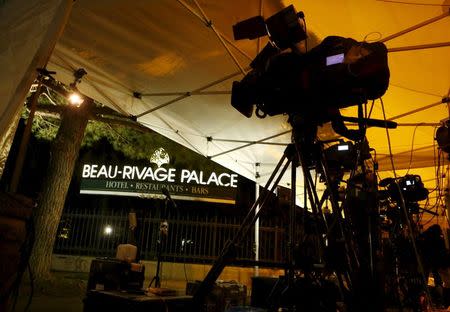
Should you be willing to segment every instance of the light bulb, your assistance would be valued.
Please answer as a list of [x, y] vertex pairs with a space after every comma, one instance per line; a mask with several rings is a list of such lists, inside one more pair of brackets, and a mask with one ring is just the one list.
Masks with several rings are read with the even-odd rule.
[[78, 107], [84, 102], [84, 98], [78, 93], [76, 92], [72, 92], [69, 96], [68, 101], [69, 99], [69, 103]]

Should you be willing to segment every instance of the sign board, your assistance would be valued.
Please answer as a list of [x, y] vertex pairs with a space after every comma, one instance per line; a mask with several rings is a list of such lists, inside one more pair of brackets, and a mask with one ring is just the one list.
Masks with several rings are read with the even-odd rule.
[[173, 199], [196, 200], [223, 203], [234, 204], [238, 179], [238, 175], [234, 173], [224, 172], [213, 172], [207, 173], [200, 170], [194, 170], [162, 167], [164, 163], [160, 163], [158, 167], [143, 167], [127, 165], [83, 164], [82, 168], [80, 193], [85, 194], [101, 194], [110, 195], [163, 198], [162, 191], [163, 186], [169, 191]]

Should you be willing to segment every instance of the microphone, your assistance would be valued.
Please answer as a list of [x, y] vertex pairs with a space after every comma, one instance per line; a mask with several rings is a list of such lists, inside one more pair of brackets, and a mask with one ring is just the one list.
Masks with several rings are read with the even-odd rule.
[[167, 188], [166, 187], [162, 187], [161, 190], [162, 192], [171, 203], [173, 206], [173, 208], [177, 208], [177, 205], [176, 204], [171, 197], [169, 192]]
[[348, 122], [359, 123], [360, 121], [364, 123], [369, 127], [375, 127], [393, 129], [397, 128], [397, 123], [393, 121], [376, 119], [361, 118], [353, 117], [342, 116], [342, 120]]

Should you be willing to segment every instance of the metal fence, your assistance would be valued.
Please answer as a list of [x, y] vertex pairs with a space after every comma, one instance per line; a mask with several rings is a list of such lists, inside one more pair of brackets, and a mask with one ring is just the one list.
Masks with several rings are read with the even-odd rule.
[[[169, 225], [168, 235], [162, 245], [164, 261], [202, 263], [211, 262], [216, 258], [228, 240], [232, 238], [242, 222], [243, 217], [222, 215], [218, 212], [212, 213], [196, 212], [192, 210], [186, 213], [169, 213], [167, 217]], [[54, 249], [55, 253], [101, 257], [114, 257], [117, 244], [129, 242], [131, 233], [128, 224], [128, 209], [115, 209], [102, 212], [85, 209], [73, 209], [63, 214], [59, 227]], [[272, 218], [260, 218], [259, 237], [259, 260], [270, 263], [282, 262], [286, 247], [285, 228], [279, 219], [271, 217]], [[161, 209], [150, 209], [139, 215], [136, 243], [139, 248], [141, 259], [150, 260], [156, 259], [157, 245], [161, 219]], [[238, 251], [238, 260], [249, 261], [255, 259], [255, 243], [253, 227], [251, 232], [247, 235]]]

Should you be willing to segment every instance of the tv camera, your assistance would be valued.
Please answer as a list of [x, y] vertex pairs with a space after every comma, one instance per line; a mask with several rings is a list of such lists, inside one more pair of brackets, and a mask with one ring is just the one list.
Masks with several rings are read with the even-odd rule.
[[387, 191], [391, 198], [396, 201], [400, 201], [400, 190], [405, 202], [415, 202], [424, 200], [428, 198], [428, 190], [425, 188], [420, 176], [418, 175], [405, 175], [404, 177], [400, 177], [396, 179], [392, 178], [387, 178], [380, 181], [380, 186], [387, 187]]
[[[304, 17], [302, 12], [297, 13], [292, 5], [265, 20], [259, 15], [233, 25], [234, 39], [253, 39], [268, 35], [269, 42], [250, 64], [251, 69], [242, 80], [233, 82], [231, 105], [248, 118], [252, 116], [254, 106], [256, 106], [256, 115], [261, 118], [281, 114], [299, 114], [319, 125], [332, 120], [335, 132], [348, 137], [338, 109], [364, 103], [368, 100], [376, 99], [384, 94], [388, 88], [390, 72], [389, 72], [386, 46], [379, 42], [370, 43], [357, 41], [353, 39], [336, 36], [328, 36], [317, 46], [305, 53], [300, 53], [295, 44], [307, 39], [307, 35], [302, 26], [299, 19]], [[378, 126], [385, 127], [384, 123]]]
[[[418, 202], [427, 199], [429, 192], [425, 187], [419, 175], [409, 175], [409, 174], [402, 177], [394, 178], [386, 178], [380, 181], [379, 186], [387, 188], [385, 191], [380, 191], [380, 198], [382, 203], [384, 203], [381, 208], [381, 215], [385, 215], [389, 220], [393, 221], [401, 219], [401, 213], [400, 206], [402, 196], [409, 214], [417, 214], [422, 211], [435, 214], [435, 212], [420, 207]], [[389, 198], [397, 204], [385, 200]]]

